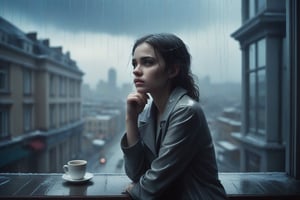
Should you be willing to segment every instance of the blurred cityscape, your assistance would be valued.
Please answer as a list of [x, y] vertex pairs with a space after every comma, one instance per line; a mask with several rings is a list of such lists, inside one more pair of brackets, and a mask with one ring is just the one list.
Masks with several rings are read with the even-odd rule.
[[[112, 66], [107, 73], [107, 81], [99, 80], [95, 89], [83, 83], [84, 72], [71, 57], [71, 52], [62, 53], [62, 46], [50, 46], [50, 39], [38, 39], [38, 33], [34, 32], [26, 33], [0, 16], [0, 141], [0, 172], [25, 172], [36, 173], [63, 172], [62, 167], [69, 159], [88, 159], [88, 171], [95, 173], [123, 173], [123, 157], [120, 147], [120, 140], [125, 130], [124, 124], [125, 112], [125, 100], [128, 93], [133, 90], [131, 82], [118, 87], [118, 73]], [[200, 102], [204, 110], [214, 141], [218, 165], [220, 172], [261, 171], [283, 171], [285, 167], [285, 137], [282, 130], [288, 122], [283, 118], [286, 113], [284, 101], [280, 101], [286, 91], [277, 89], [287, 86], [279, 80], [286, 80], [286, 72], [280, 70], [286, 59], [285, 50], [285, 1], [260, 1], [259, 7], [253, 8], [243, 0], [243, 10], [249, 10], [248, 15], [243, 16], [243, 26], [231, 35], [240, 42], [243, 53], [241, 83], [224, 82], [219, 84], [211, 81], [209, 76], [197, 79], [200, 90]], [[272, 63], [272, 67], [267, 69], [268, 63]], [[272, 14], [279, 17], [271, 18]]]
[[[70, 53], [62, 54], [62, 47], [50, 47], [50, 39], [38, 40], [35, 32], [26, 34], [4, 19], [0, 17], [1, 73], [1, 131], [0, 152], [1, 156], [0, 167], [0, 172], [62, 172], [62, 165], [71, 159], [87, 159], [89, 170], [93, 172], [123, 172], [123, 166], [122, 153], [120, 149], [120, 139], [125, 130], [124, 124], [125, 100], [128, 94], [134, 89], [130, 83], [117, 87], [117, 72], [112, 66], [107, 73], [107, 81], [99, 80], [97, 87], [93, 89], [88, 84], [82, 84], [83, 73], [74, 60], [70, 57]], [[201, 103], [205, 112], [215, 140], [219, 160], [224, 162], [223, 148], [238, 148], [229, 141], [228, 136], [231, 131], [240, 131], [240, 103], [241, 99], [239, 83], [225, 83], [215, 84], [211, 82], [209, 76], [199, 80]], [[238, 171], [238, 154], [228, 166], [221, 164], [223, 170], [229, 171], [231, 170]], [[226, 131], [221, 126], [228, 126]]]

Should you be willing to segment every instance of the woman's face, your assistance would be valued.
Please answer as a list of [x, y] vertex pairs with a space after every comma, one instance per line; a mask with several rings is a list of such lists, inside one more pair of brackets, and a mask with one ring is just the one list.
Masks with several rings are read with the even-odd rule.
[[160, 54], [155, 52], [153, 47], [147, 43], [143, 43], [138, 45], [135, 50], [133, 55], [132, 62], [133, 68], [134, 82], [137, 92], [144, 93], [150, 93], [150, 94], [162, 92], [167, 88], [169, 81], [167, 70], [165, 70], [165, 62], [163, 58], [162, 58]]

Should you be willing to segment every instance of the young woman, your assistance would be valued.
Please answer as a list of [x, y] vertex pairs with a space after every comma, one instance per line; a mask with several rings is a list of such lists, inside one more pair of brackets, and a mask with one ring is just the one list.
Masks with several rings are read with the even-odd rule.
[[[127, 99], [126, 124], [126, 132], [121, 141], [121, 147], [124, 153], [126, 175], [134, 182], [128, 186], [127, 191], [132, 198], [144, 200], [153, 199], [193, 199], [197, 200], [226, 199], [226, 195], [223, 187], [219, 181], [214, 149], [209, 129], [203, 112], [199, 104], [199, 93], [192, 76], [190, 68], [190, 55], [183, 41], [173, 34], [151, 34], [138, 39], [132, 49], [132, 59], [134, 82], [137, 91], [129, 95]], [[146, 106], [149, 99], [151, 94], [153, 101]]]

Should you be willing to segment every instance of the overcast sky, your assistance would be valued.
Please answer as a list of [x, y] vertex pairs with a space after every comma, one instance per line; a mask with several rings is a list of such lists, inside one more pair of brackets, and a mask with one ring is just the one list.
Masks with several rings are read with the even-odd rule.
[[62, 46], [64, 52], [70, 51], [72, 59], [76, 60], [80, 69], [85, 73], [83, 80], [94, 88], [99, 80], [107, 81], [107, 72], [110, 67], [114, 67], [117, 71], [118, 85], [132, 81], [130, 55], [132, 45], [136, 38], [148, 33], [171, 32], [182, 38], [189, 48], [192, 55], [192, 72], [200, 78], [208, 75], [214, 83], [227, 81], [240, 82], [241, 76], [241, 56], [238, 42], [231, 38], [230, 34], [237, 30], [241, 24], [241, 11], [240, 0], [0, 0], [0, 15], [7, 20], [25, 32], [37, 32], [39, 39], [50, 38], [50, 46]]

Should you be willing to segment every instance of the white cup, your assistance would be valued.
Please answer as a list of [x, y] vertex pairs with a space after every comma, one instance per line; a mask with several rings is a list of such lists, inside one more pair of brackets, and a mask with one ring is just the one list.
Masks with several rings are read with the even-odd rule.
[[86, 171], [86, 169], [87, 161], [85, 160], [70, 160], [72, 161], [68, 161], [67, 165], [64, 165], [63, 168], [66, 174], [70, 176], [72, 179], [76, 180], [83, 179], [85, 175]]

